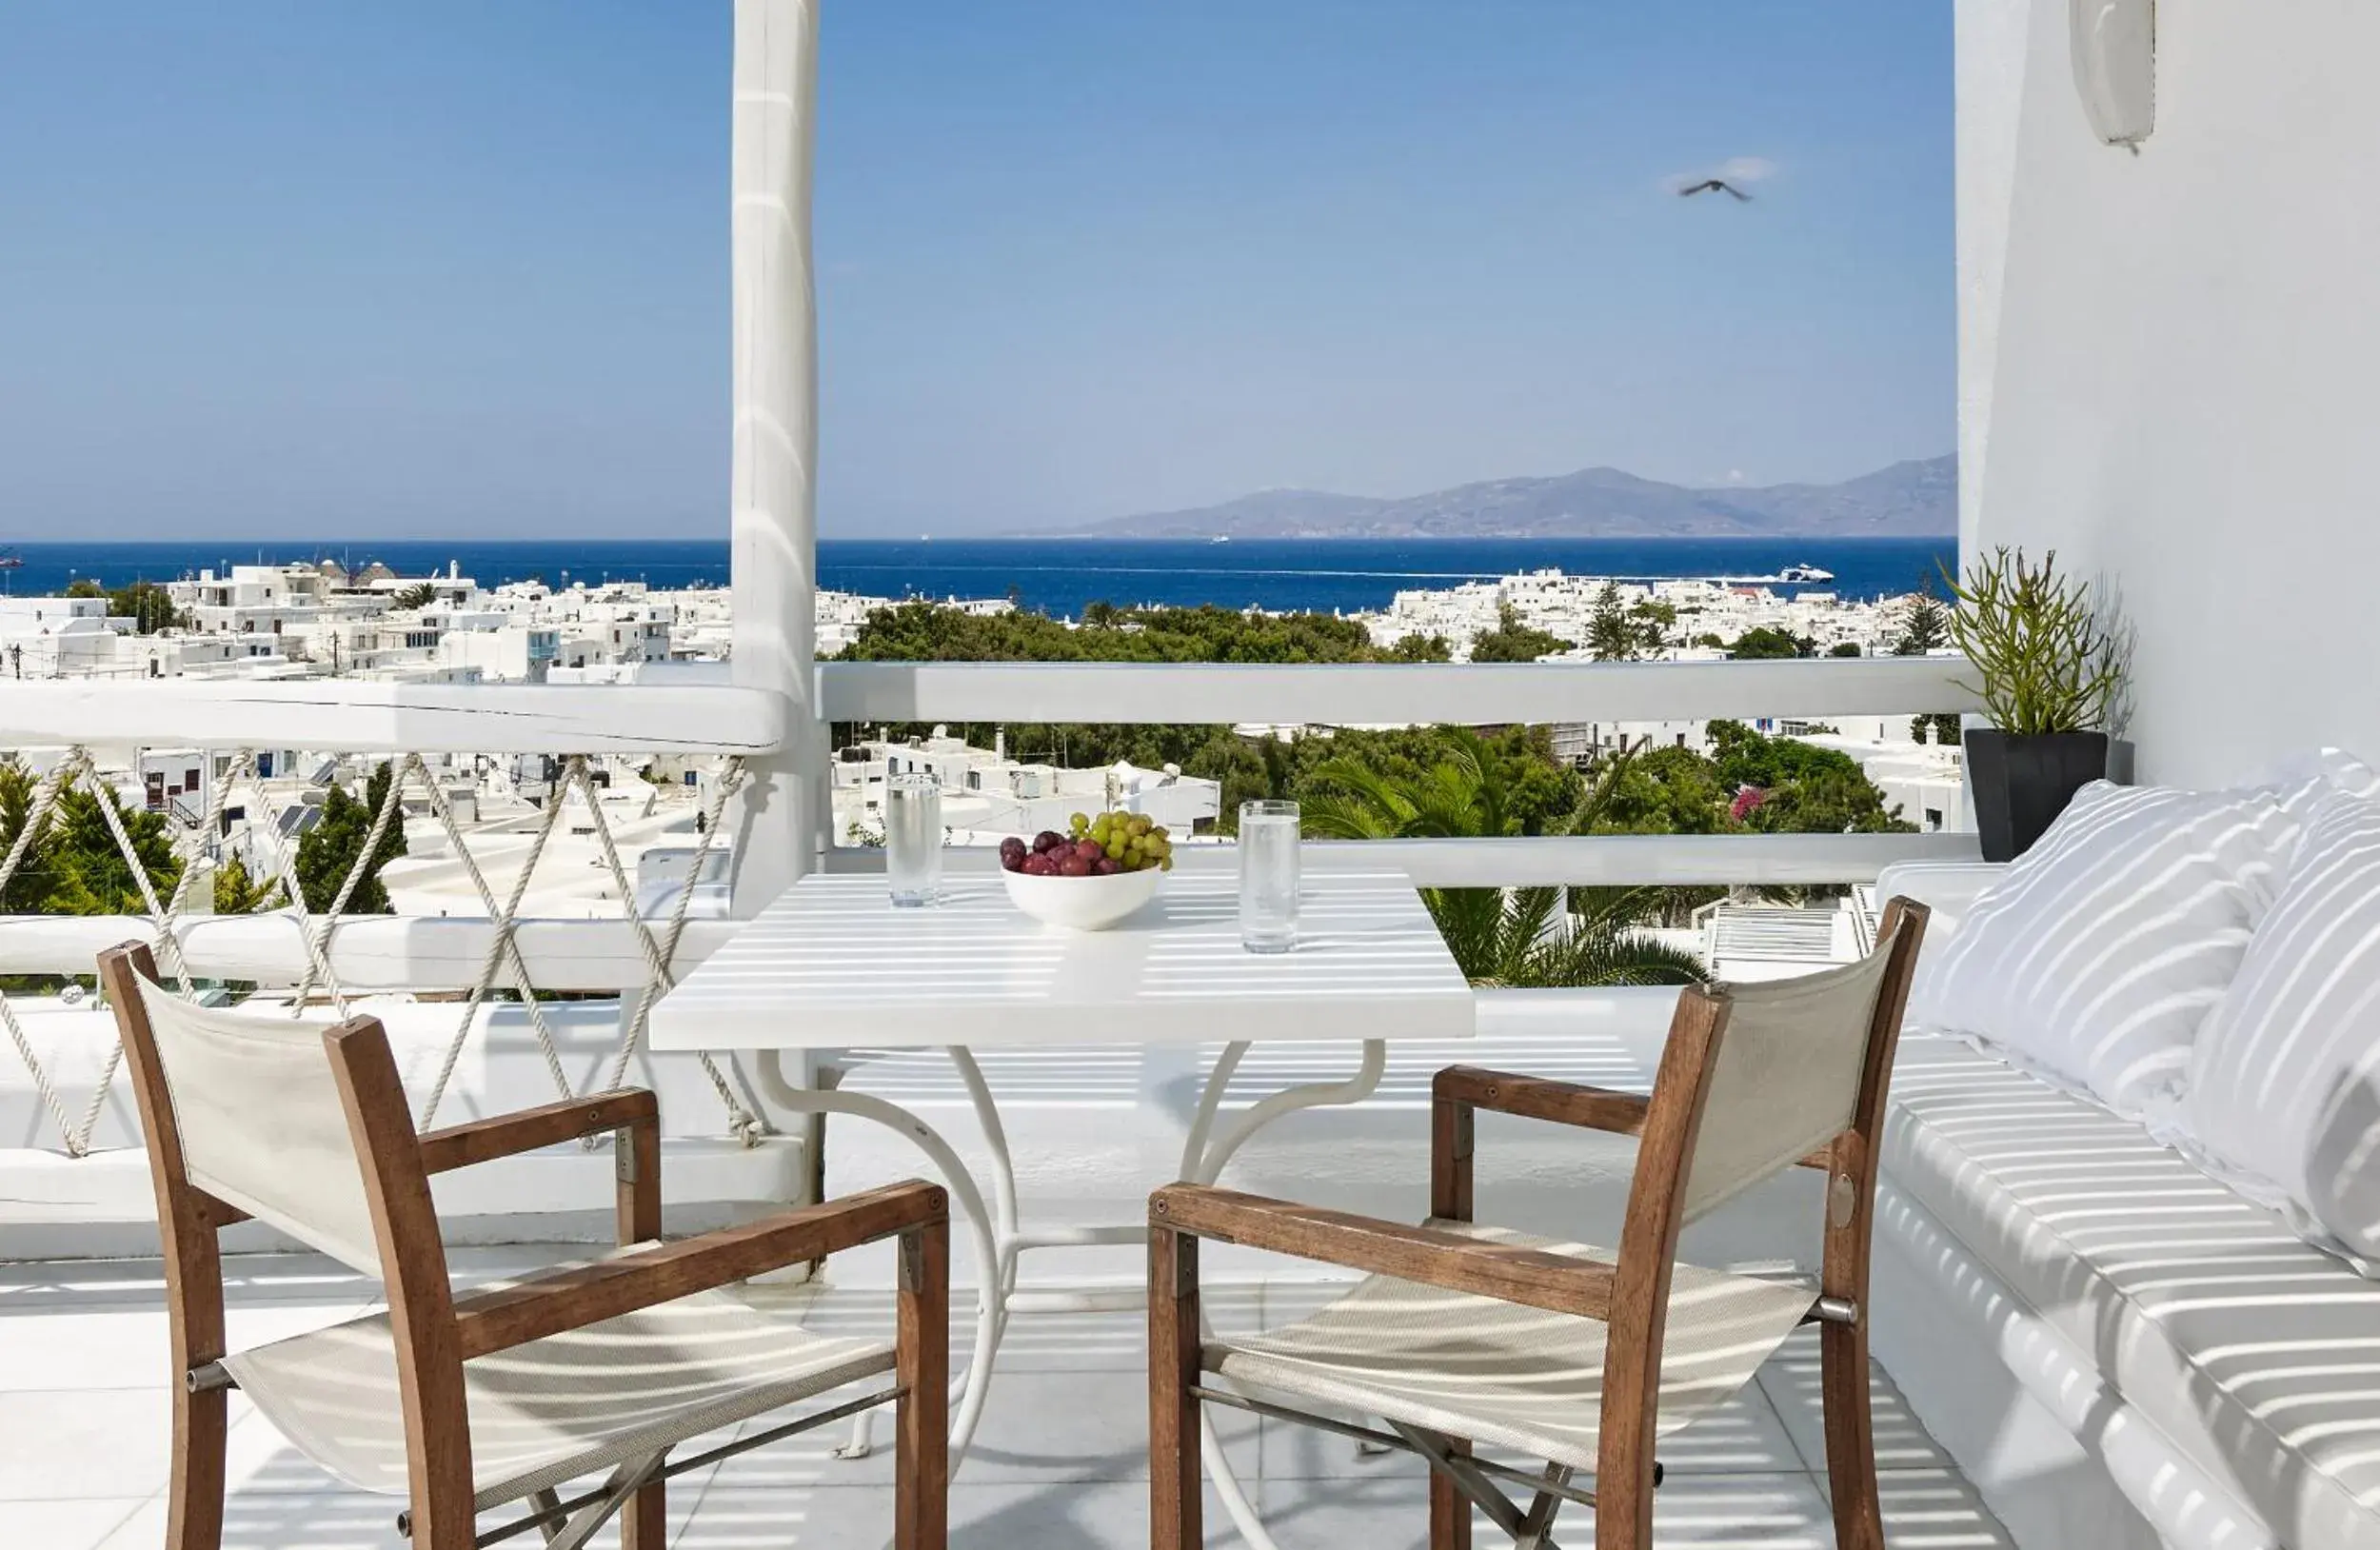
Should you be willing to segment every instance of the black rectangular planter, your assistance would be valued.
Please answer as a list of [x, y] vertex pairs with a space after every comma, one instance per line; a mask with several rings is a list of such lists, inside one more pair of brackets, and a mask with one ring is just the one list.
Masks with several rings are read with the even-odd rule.
[[2028, 849], [2064, 810], [2077, 789], [2107, 775], [2110, 739], [2102, 732], [2084, 732], [2013, 736], [1995, 729], [1980, 728], [1965, 731], [1966, 776], [1974, 805], [1983, 858], [1988, 862], [2008, 862]]

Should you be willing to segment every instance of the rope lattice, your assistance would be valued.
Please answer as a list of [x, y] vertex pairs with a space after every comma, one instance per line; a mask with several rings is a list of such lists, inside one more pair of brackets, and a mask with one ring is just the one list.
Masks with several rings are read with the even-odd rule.
[[[605, 1068], [603, 1087], [619, 1086], [644, 1036], [654, 1002], [675, 983], [672, 966], [698, 880], [716, 845], [725, 805], [744, 781], [744, 760], [730, 755], [701, 809], [700, 835], [688, 877], [659, 934], [638, 914], [633, 887], [584, 755], [567, 760], [507, 895], [502, 902], [468, 846], [446, 793], [418, 752], [397, 756], [367, 836], [327, 910], [318, 918], [307, 909], [296, 866], [297, 846], [259, 785], [257, 799], [268, 819], [260, 832], [280, 836], [269, 868], [287, 893], [286, 916], [296, 925], [307, 961], [290, 1001], [294, 1017], [320, 989], [344, 1015], [348, 999], [336, 975], [332, 946], [347, 909], [415, 780], [485, 908], [495, 933], [419, 1116], [420, 1127], [429, 1128], [487, 999], [502, 986], [519, 995], [555, 1089], [565, 1098], [577, 1096], [518, 942], [519, 913], [540, 862], [574, 792], [584, 802], [603, 860], [645, 964], [645, 980], [631, 995], [624, 986], [621, 1036]], [[141, 895], [160, 962], [186, 995], [194, 994], [179, 934], [207, 835], [220, 831], [230, 789], [255, 772], [253, 750], [240, 750], [217, 780], [205, 824], [192, 837], [171, 897], [162, 901], [124, 825], [115, 798], [85, 747], [77, 746], [54, 766], [36, 788], [26, 821], [0, 864], [0, 890], [8, 886], [49, 826], [62, 796], [79, 784], [90, 790]], [[4, 993], [0, 993], [0, 1018], [70, 1157], [85, 1157], [123, 1055], [116, 1043], [81, 1116], [71, 1117]], [[765, 1125], [739, 1098], [711, 1055], [698, 1058], [726, 1114], [729, 1128], [746, 1146], [757, 1144]]]

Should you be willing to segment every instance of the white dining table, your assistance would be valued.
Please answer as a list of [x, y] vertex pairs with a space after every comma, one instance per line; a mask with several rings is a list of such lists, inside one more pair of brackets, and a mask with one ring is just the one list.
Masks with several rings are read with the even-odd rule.
[[[1212, 1183], [1235, 1152], [1265, 1125], [1295, 1110], [1360, 1103], [1378, 1086], [1389, 1041], [1467, 1038], [1476, 1030], [1475, 998], [1408, 877], [1399, 871], [1312, 871], [1301, 881], [1298, 945], [1289, 953], [1249, 953], [1239, 942], [1236, 878], [1226, 869], [1175, 871], [1148, 905], [1104, 931], [1075, 931], [1045, 925], [1018, 911], [990, 867], [950, 877], [933, 906], [894, 908], [883, 876], [814, 874], [801, 879], [654, 1004], [647, 1036], [654, 1050], [756, 1051], [756, 1080], [774, 1104], [794, 1113], [843, 1115], [886, 1125], [910, 1139], [944, 1177], [975, 1246], [980, 1284], [976, 1350], [953, 1405], [953, 1461], [962, 1458], [981, 1414], [1005, 1323], [1014, 1311], [1088, 1311], [1117, 1306], [1115, 1291], [1018, 1291], [1018, 1257], [1029, 1249], [1144, 1241], [1144, 1222], [1037, 1231], [1022, 1227], [1005, 1125], [974, 1052], [1044, 1045], [1220, 1044], [1186, 1138], [1179, 1178]], [[989, 1180], [980, 1179], [938, 1132], [914, 1113], [876, 1094], [802, 1085], [785, 1077], [782, 1052], [925, 1047], [944, 1048], [967, 1092], [989, 1147]], [[1346, 1041], [1360, 1051], [1349, 1079], [1268, 1093], [1218, 1132], [1222, 1099], [1248, 1046], [1258, 1041]], [[1260, 1550], [1271, 1543], [1209, 1430], [1205, 1451], [1211, 1480], [1244, 1537]]]

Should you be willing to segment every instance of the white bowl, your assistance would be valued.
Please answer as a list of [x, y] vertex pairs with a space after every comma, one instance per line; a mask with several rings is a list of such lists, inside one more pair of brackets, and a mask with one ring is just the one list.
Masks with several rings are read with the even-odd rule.
[[1043, 877], [1004, 870], [1002, 874], [1013, 904], [1028, 916], [1053, 925], [1079, 930], [1098, 930], [1112, 926], [1147, 904], [1157, 892], [1163, 872], [1154, 867], [1143, 870], [1088, 877]]

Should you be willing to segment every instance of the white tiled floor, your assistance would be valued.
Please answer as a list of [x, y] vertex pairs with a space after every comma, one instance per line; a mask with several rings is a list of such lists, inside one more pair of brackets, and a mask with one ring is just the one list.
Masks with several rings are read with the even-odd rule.
[[[0, 1264], [0, 1548], [30, 1550], [153, 1550], [164, 1541], [168, 1352], [157, 1265], [123, 1262], [72, 1265]], [[1120, 1315], [1017, 1320], [1004, 1348], [979, 1444], [952, 1484], [953, 1542], [1006, 1550], [1122, 1550], [1146, 1543], [1141, 1321]], [[1819, 1451], [1815, 1341], [1797, 1338], [1749, 1394], [1662, 1449], [1669, 1475], [1656, 1512], [1662, 1545], [1822, 1550], [1833, 1543]], [[840, 1426], [731, 1459], [671, 1482], [671, 1518], [684, 1550], [876, 1550], [889, 1538], [888, 1449], [853, 1462], [830, 1457], [848, 1430]], [[1349, 1440], [1220, 1410], [1228, 1448], [1284, 1550], [1329, 1544], [1401, 1550], [1424, 1541], [1424, 1479], [1418, 1461], [1401, 1455], [1360, 1456]], [[398, 1546], [392, 1500], [338, 1490], [234, 1395], [226, 1543], [237, 1550], [357, 1550]], [[1993, 1550], [2007, 1539], [1879, 1372], [1875, 1406], [1889, 1542], [1914, 1550]], [[294, 1255], [232, 1261], [231, 1332], [235, 1346], [337, 1321], [367, 1307], [373, 1287], [325, 1262]], [[1313, 1303], [1310, 1283], [1209, 1288], [1210, 1313], [1224, 1329], [1275, 1321]], [[889, 1308], [881, 1292], [760, 1288], [754, 1295], [803, 1300], [820, 1327], [882, 1328]], [[555, 1258], [525, 1250], [458, 1252], [457, 1277], [475, 1281]], [[1575, 1510], [1557, 1525], [1563, 1544], [1592, 1544], [1588, 1514]], [[1238, 1542], [1218, 1504], [1208, 1512], [1213, 1543]], [[969, 1329], [953, 1332], [962, 1360]], [[1479, 1544], [1501, 1542], [1482, 1522]]]

